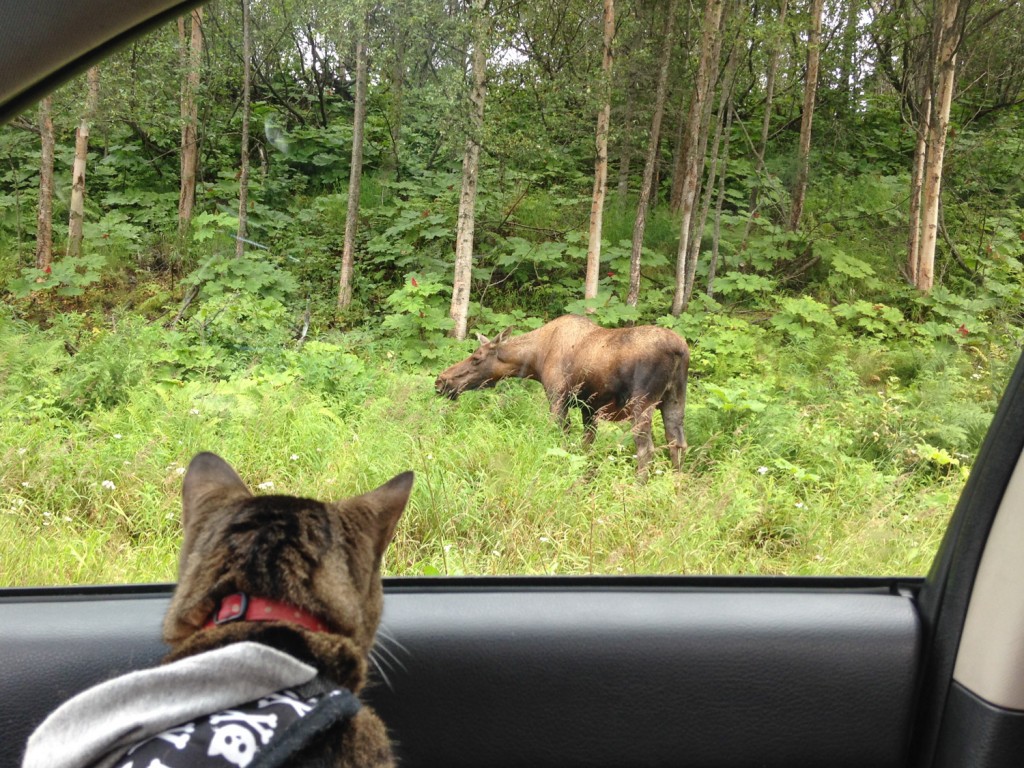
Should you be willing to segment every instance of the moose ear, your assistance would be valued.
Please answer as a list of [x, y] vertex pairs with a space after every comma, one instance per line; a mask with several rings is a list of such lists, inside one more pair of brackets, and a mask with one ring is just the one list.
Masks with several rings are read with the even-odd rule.
[[484, 335], [478, 332], [476, 335], [479, 345], [483, 346], [492, 342]]
[[361, 500], [367, 503], [373, 514], [374, 529], [370, 534], [375, 537], [377, 557], [381, 557], [393, 537], [395, 529], [409, 499], [414, 479], [414, 472], [408, 471], [394, 477], [388, 482], [374, 490], [362, 495]]
[[495, 344], [499, 344], [506, 341], [513, 330], [514, 326], [509, 326], [498, 334], [494, 341]]

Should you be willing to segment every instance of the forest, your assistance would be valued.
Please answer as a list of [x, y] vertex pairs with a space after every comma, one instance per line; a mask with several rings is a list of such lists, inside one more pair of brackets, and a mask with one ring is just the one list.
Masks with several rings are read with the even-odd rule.
[[[368, 489], [409, 468], [418, 473], [413, 496], [385, 565], [387, 574], [922, 574], [927, 570], [1024, 340], [1024, 7], [1009, 0], [216, 0], [120, 49], [0, 130], [0, 586], [174, 580], [183, 467], [201, 449], [229, 459], [253, 490], [335, 499]], [[476, 348], [476, 335], [529, 331], [565, 313], [588, 314], [605, 327], [657, 323], [686, 337], [692, 352], [686, 421], [689, 450], [680, 473], [660, 454], [647, 483], [637, 483], [629, 428], [605, 423], [589, 451], [554, 423], [539, 385], [514, 379], [450, 402], [434, 394], [434, 377]]]

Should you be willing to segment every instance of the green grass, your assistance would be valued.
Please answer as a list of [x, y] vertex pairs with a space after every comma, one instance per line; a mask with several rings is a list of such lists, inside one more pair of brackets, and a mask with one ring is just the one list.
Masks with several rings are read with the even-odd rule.
[[[144, 382], [123, 392], [120, 403], [84, 414], [69, 414], [65, 392], [63, 409], [25, 396], [43, 372], [29, 368], [0, 379], [0, 586], [170, 581], [175, 578], [182, 472], [197, 451], [214, 450], [233, 464], [252, 489], [333, 499], [364, 491], [409, 468], [418, 474], [411, 501], [385, 562], [388, 574], [842, 574], [913, 575], [927, 571], [978, 445], [977, 412], [991, 413], [1005, 367], [979, 374], [967, 355], [916, 383], [878, 382], [867, 359], [883, 374], [890, 364], [884, 355], [866, 356], [859, 345], [821, 347], [786, 347], [753, 361], [757, 374], [703, 372], [691, 385], [686, 424], [691, 450], [679, 475], [660, 457], [647, 484], [636, 483], [629, 430], [605, 423], [591, 452], [582, 452], [578, 421], [569, 439], [550, 421], [542, 391], [535, 383], [515, 381], [450, 402], [434, 396], [430, 371], [400, 367], [395, 357], [367, 358], [358, 382], [331, 395], [309, 388], [292, 369], [270, 373], [256, 364], [228, 381]], [[23, 354], [43, 348], [45, 366], [54, 367], [53, 348], [22, 328]], [[937, 427], [919, 401], [926, 394], [945, 416]], [[956, 426], [957, 404], [972, 415], [962, 430]]]

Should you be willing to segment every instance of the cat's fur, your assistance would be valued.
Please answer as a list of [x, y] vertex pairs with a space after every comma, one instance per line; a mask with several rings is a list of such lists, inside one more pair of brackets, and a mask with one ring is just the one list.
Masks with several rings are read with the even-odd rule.
[[[321, 674], [356, 693], [366, 684], [367, 661], [382, 610], [381, 559], [410, 495], [414, 473], [404, 472], [376, 490], [334, 504], [282, 495], [254, 496], [226, 461], [211, 453], [201, 453], [192, 460], [182, 485], [184, 538], [179, 569], [179, 581], [164, 622], [163, 635], [172, 650], [165, 661], [172, 661], [241, 641], [254, 641], [277, 648], [317, 668]], [[331, 731], [291, 765], [312, 766], [393, 766], [391, 747], [382, 721], [365, 705], [350, 722]], [[283, 622], [235, 622], [204, 628], [222, 598], [237, 591], [303, 608], [327, 625], [329, 632], [316, 632]]]

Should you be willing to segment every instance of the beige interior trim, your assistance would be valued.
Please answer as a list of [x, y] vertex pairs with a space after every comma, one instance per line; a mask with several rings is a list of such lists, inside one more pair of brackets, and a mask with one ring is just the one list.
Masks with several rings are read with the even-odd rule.
[[1007, 709], [1024, 710], [1024, 455], [1018, 461], [1001, 503], [984, 551], [971, 596], [953, 676], [956, 681], [987, 702]]

